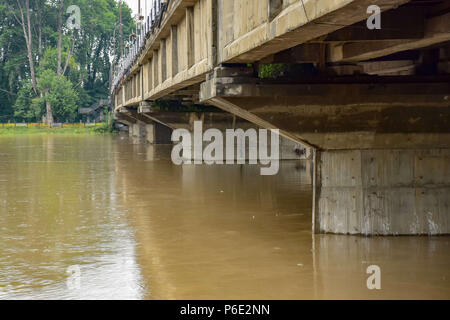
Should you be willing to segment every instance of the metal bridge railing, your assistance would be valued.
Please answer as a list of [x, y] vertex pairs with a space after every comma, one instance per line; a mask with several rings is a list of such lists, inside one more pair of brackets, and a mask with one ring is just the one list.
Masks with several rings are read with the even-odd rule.
[[120, 60], [113, 65], [112, 76], [113, 80], [112, 81], [111, 92], [113, 92], [120, 82], [125, 79], [131, 68], [145, 47], [146, 41], [155, 31], [156, 29], [160, 27], [163, 15], [167, 8], [170, 0], [152, 0], [152, 3], [149, 15], [145, 17], [143, 22], [139, 20], [136, 34], [135, 35], [134, 40], [128, 47], [126, 54], [123, 54]]

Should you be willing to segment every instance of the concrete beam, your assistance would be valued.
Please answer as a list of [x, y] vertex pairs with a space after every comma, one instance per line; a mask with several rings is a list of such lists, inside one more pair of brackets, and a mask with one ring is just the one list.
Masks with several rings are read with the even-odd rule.
[[220, 130], [231, 129], [238, 127], [240, 128], [247, 129], [255, 126], [254, 125], [229, 113], [221, 112], [181, 112], [161, 111], [157, 110], [150, 105], [145, 106], [141, 106], [138, 111], [142, 115], [154, 121], [162, 124], [172, 129], [186, 129], [190, 131], [193, 131], [195, 121], [202, 121], [204, 129], [215, 128]]
[[[247, 19], [245, 15], [236, 15], [225, 10], [234, 10], [232, 6], [226, 8], [228, 0], [222, 0], [220, 5], [227, 19], [222, 19], [219, 25], [219, 29], [222, 34], [219, 49], [219, 62], [224, 63], [249, 63], [260, 60], [270, 55], [302, 44], [368, 18], [366, 11], [370, 5], [378, 5], [384, 11], [397, 7], [410, 1], [408, 0], [349, 0], [341, 1], [327, 0], [305, 1], [294, 1], [286, 7], [272, 20], [266, 21], [249, 32], [241, 36], [239, 28], [246, 25], [248, 21], [238, 21], [239, 17]], [[225, 40], [227, 34], [238, 34], [237, 37]]]
[[[231, 129], [244, 129], [242, 130], [254, 129], [258, 130], [260, 128], [252, 123], [236, 116], [230, 113], [220, 112], [206, 112], [202, 113], [184, 112], [174, 112], [158, 111], [148, 105], [139, 107], [140, 113], [149, 119], [174, 130], [177, 129], [185, 129], [191, 132], [194, 132], [194, 121], [201, 121], [202, 123], [203, 130], [207, 130], [211, 128], [217, 129], [225, 133], [226, 130]], [[298, 142], [292, 141], [287, 139], [281, 138], [280, 143], [280, 150], [281, 160], [300, 160], [310, 156], [309, 150], [304, 151], [306, 146]]]
[[380, 29], [368, 30], [366, 20], [336, 31], [329, 34], [318, 39], [314, 39], [312, 42], [330, 43], [335, 42], [363, 42], [372, 41], [395, 40], [399, 40], [422, 39], [425, 34], [425, 13], [422, 7], [400, 7], [382, 13], [381, 18], [382, 25]]
[[166, 126], [172, 130], [179, 129], [184, 129], [191, 130], [194, 126], [190, 124], [198, 117], [195, 113], [175, 112], [163, 111], [149, 112], [141, 111], [142, 116]]
[[225, 77], [227, 78], [214, 78], [203, 83], [200, 95], [201, 102], [205, 102], [214, 96], [226, 98], [255, 98], [283, 100], [292, 98], [305, 105], [375, 105], [400, 103], [406, 106], [445, 106], [449, 105], [450, 78], [446, 76], [440, 77], [436, 76], [430, 77], [384, 77], [362, 76], [354, 80], [344, 77], [340, 78], [335, 77], [332, 82], [325, 78], [312, 78], [308, 81], [295, 83], [291, 82], [285, 83], [252, 79]]
[[114, 118], [115, 120], [128, 126], [130, 126], [138, 122], [137, 121], [137, 120], [133, 118], [128, 116], [128, 115], [120, 113], [121, 112], [115, 112], [114, 114]]
[[349, 43], [345, 44], [331, 45], [328, 50], [328, 62], [352, 62], [365, 61], [393, 54], [398, 52], [423, 48], [440, 43], [443, 43], [450, 40], [450, 13], [446, 13], [446, 14], [432, 18], [426, 21], [425, 28], [424, 37], [416, 40], [400, 40], [391, 40], [379, 42], [365, 43]]
[[400, 74], [398, 73], [413, 75], [415, 71], [417, 64], [414, 60], [395, 60], [393, 61], [379, 61], [363, 62], [359, 64], [363, 69], [363, 73], [371, 75], [385, 75]]
[[280, 129], [281, 134], [290, 139], [321, 149], [327, 150], [355, 148], [388, 148], [394, 146], [400, 148], [425, 147], [430, 143], [440, 147], [450, 147], [450, 85], [447, 77], [440, 80], [435, 76], [422, 78], [413, 77], [409, 78], [389, 77], [361, 77], [357, 80], [365, 79], [367, 83], [356, 83], [347, 81], [331, 83], [320, 83], [314, 82], [299, 84], [248, 83], [241, 78], [234, 82], [233, 78], [213, 78], [202, 84], [201, 100], [227, 111], [265, 128]]
[[140, 114], [138, 113], [137, 109], [133, 108], [126, 107], [122, 107], [118, 109], [118, 112], [122, 115], [127, 116], [125, 117], [131, 118], [138, 122], [148, 123], [149, 121], [149, 120]]
[[310, 63], [319, 62], [322, 57], [322, 50], [327, 48], [323, 44], [315, 43], [304, 44], [269, 56], [259, 61], [262, 63]]

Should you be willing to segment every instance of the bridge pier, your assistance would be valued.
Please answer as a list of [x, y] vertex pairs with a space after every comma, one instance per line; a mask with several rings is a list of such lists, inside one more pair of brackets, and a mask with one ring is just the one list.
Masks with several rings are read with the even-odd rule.
[[315, 157], [316, 169], [314, 182], [314, 228], [316, 233], [356, 234], [373, 235], [417, 235], [422, 234], [437, 235], [450, 233], [449, 199], [450, 189], [450, 149], [357, 149], [355, 150], [339, 150], [317, 151]]
[[131, 138], [135, 138], [139, 140], [137, 141], [145, 141], [146, 137], [146, 124], [140, 121], [138, 121], [130, 126], [129, 127], [129, 135]]
[[200, 100], [242, 117], [264, 128], [279, 128], [281, 134], [290, 139], [313, 147], [315, 151], [315, 166], [313, 212], [314, 233], [385, 235], [450, 234], [450, 118], [449, 84], [437, 77], [422, 79], [418, 77], [398, 79], [394, 77], [379, 79], [361, 77], [349, 83], [346, 79], [334, 78], [330, 84], [317, 79], [306, 79], [304, 83], [283, 83], [236, 75], [222, 68], [217, 68], [201, 86]]
[[129, 108], [121, 107], [118, 112], [115, 113], [116, 120], [128, 126], [129, 130], [129, 136], [137, 140], [137, 143], [162, 144], [171, 144], [171, 129], [163, 125], [141, 115], [134, 108]]
[[[228, 119], [244, 119], [243, 126], [247, 128], [279, 129], [287, 152], [282, 151], [281, 159], [297, 158], [297, 151], [309, 146], [315, 155], [314, 232], [376, 235], [419, 234], [450, 234], [449, 186], [450, 140], [450, 23], [449, 1], [375, 0], [274, 1], [270, 0], [182, 0], [169, 2], [166, 13], [146, 40], [135, 44], [133, 52], [121, 65], [114, 78], [115, 108], [129, 107], [134, 111], [144, 101], [169, 100], [217, 107], [230, 114], [208, 113], [155, 112], [148, 104], [132, 120], [162, 124], [173, 129], [183, 128], [192, 132], [194, 119], [201, 120], [204, 128], [240, 128]], [[382, 28], [371, 29], [368, 23], [372, 17], [367, 11], [374, 5], [382, 14]]]

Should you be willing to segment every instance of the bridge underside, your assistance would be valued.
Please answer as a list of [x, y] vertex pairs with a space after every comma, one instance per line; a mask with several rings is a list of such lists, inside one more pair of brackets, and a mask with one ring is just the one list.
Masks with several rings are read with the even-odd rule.
[[[201, 123], [203, 132], [212, 128], [220, 130], [224, 135], [227, 129], [241, 129], [245, 131], [249, 129], [261, 129], [257, 125], [234, 115], [220, 110], [205, 112], [180, 111], [176, 112], [164, 111], [159, 110], [153, 107], [148, 103], [142, 103], [138, 108], [130, 107], [122, 107], [117, 110], [116, 115], [116, 120], [129, 126], [130, 135], [141, 139], [142, 142], [154, 144], [172, 144], [171, 135], [173, 130], [180, 129], [184, 129], [190, 132], [193, 137], [194, 133], [194, 123], [197, 122]], [[307, 148], [301, 143], [282, 137], [280, 137], [280, 160], [300, 160], [310, 158], [311, 154]], [[249, 145], [245, 144], [246, 150], [245, 156], [248, 158], [249, 154]], [[235, 156], [237, 156], [237, 150], [235, 150]], [[225, 149], [223, 153], [225, 156]]]
[[333, 78], [333, 83], [310, 81], [303, 83], [272, 84], [261, 80], [240, 78], [235, 82], [229, 78], [213, 77], [202, 85], [201, 99], [264, 127], [279, 128], [284, 136], [314, 147], [316, 164], [315, 191], [315, 231], [351, 234], [449, 234], [450, 176], [450, 110], [449, 106], [450, 78], [393, 77], [389, 79], [383, 78], [361, 77], [356, 84], [354, 80]]
[[[152, 36], [123, 83], [116, 87], [116, 110], [131, 109], [135, 114], [134, 121], [158, 122], [172, 128], [192, 128], [193, 119], [210, 119], [207, 126], [228, 126], [238, 120], [242, 126], [280, 129], [281, 135], [297, 144], [314, 150], [315, 169], [314, 188], [314, 232], [369, 235], [450, 234], [450, 1], [369, 0], [316, 1], [238, 0], [209, 0], [187, 1], [170, 1], [167, 15], [160, 29]], [[214, 106], [228, 113], [220, 115], [178, 114], [151, 110], [152, 104], [159, 100], [178, 101], [179, 105]], [[381, 7], [381, 29], [369, 30], [366, 25], [367, 9], [371, 4]], [[130, 120], [127, 115], [117, 112], [124, 124]]]

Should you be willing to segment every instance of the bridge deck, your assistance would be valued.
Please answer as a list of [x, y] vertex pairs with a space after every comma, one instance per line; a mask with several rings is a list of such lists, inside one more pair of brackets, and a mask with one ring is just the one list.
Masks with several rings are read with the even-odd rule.
[[[215, 66], [225, 63], [254, 63], [277, 53], [307, 42], [314, 41], [335, 31], [368, 18], [367, 7], [371, 5], [377, 5], [384, 11], [403, 4], [409, 0], [263, 0], [165, 0], [165, 10], [161, 12], [160, 22], [150, 30], [143, 28], [143, 35], [139, 37], [128, 58], [128, 63], [117, 77], [122, 81], [115, 80], [116, 100], [116, 108], [123, 106], [136, 106], [143, 100], [151, 101], [162, 98], [178, 90], [205, 81], [206, 74], [212, 71]], [[332, 51], [331, 58], [335, 60], [340, 51], [336, 52]]]

